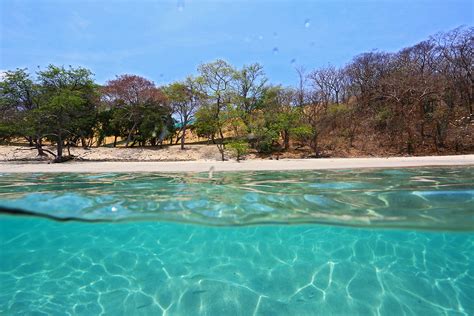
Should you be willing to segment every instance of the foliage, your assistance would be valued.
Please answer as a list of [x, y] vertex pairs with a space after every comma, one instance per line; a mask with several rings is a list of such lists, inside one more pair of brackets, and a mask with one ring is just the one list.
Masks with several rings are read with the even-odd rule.
[[263, 104], [262, 100], [265, 93], [267, 80], [262, 65], [257, 63], [249, 65], [244, 65], [242, 69], [235, 71], [234, 80], [234, 102], [237, 110], [242, 121], [246, 127], [248, 134], [252, 132], [250, 124], [250, 118], [254, 111], [261, 108]]
[[437, 34], [422, 42], [393, 53], [374, 51], [355, 56], [344, 68], [329, 65], [306, 72], [302, 66], [297, 68], [298, 84], [295, 88], [269, 84], [262, 65], [255, 63], [236, 68], [221, 59], [198, 66], [197, 75], [159, 88], [147, 78], [128, 74], [119, 76], [100, 87], [94, 83], [92, 73], [84, 68], [50, 66], [34, 74], [25, 69], [4, 72], [0, 81], [0, 140], [25, 139], [43, 155], [43, 142], [48, 141], [56, 146], [56, 159], [61, 161], [63, 146], [90, 146], [95, 139], [101, 145], [108, 136], [115, 136], [114, 146], [119, 137], [129, 146], [159, 145], [166, 138], [175, 138], [184, 147], [189, 129], [217, 145], [224, 159], [225, 138], [238, 138], [239, 142], [226, 144], [240, 156], [249, 146], [262, 153], [271, 153], [277, 150], [290, 150], [292, 146], [309, 145], [317, 157], [323, 150], [341, 146], [347, 140], [351, 147], [364, 152], [369, 139], [378, 141], [377, 146], [401, 153], [415, 154], [420, 150], [435, 150], [474, 151], [474, 132], [472, 122], [474, 118], [474, 80], [472, 75], [474, 27], [460, 27], [449, 32]]
[[205, 137], [209, 139], [213, 138], [218, 131], [219, 127], [219, 122], [215, 118], [215, 113], [214, 109], [210, 106], [203, 106], [197, 111], [196, 115], [196, 119], [194, 125], [194, 129], [197, 135], [201, 137]]
[[75, 143], [79, 139], [92, 136], [96, 118], [96, 101], [95, 86], [92, 79], [92, 74], [89, 70], [80, 67], [76, 68], [71, 67], [67, 68], [50, 65], [44, 70], [38, 72], [36, 80], [24, 69], [8, 72], [1, 84], [1, 102], [3, 115], [2, 124], [12, 124], [12, 128], [6, 129], [2, 128], [3, 133], [8, 133], [12, 136], [23, 136], [38, 148], [38, 154], [43, 155], [42, 142], [45, 138], [56, 144], [56, 161], [61, 161], [63, 157], [63, 147], [65, 143]]
[[122, 75], [108, 82], [103, 89], [103, 95], [102, 99], [105, 105], [110, 108], [115, 110], [112, 116], [111, 126], [121, 126], [121, 129], [113, 129], [122, 137], [126, 137], [126, 146], [133, 145], [138, 142], [142, 146], [149, 142], [152, 146], [164, 140], [172, 127], [171, 109], [168, 105], [166, 96], [163, 91], [157, 88], [153, 82], [141, 77], [134, 75]]
[[244, 155], [246, 155], [248, 152], [249, 147], [247, 142], [242, 140], [237, 140], [230, 142], [227, 144], [228, 148], [229, 148], [234, 151], [237, 161], [240, 161]]
[[178, 116], [180, 127], [182, 134], [180, 137], [181, 141], [181, 149], [184, 149], [186, 133], [187, 128], [194, 119], [198, 109], [202, 104], [206, 97], [199, 89], [199, 86], [197, 80], [189, 76], [184, 82], [176, 82], [164, 88], [164, 92], [172, 109], [174, 114]]
[[305, 145], [310, 143], [312, 135], [313, 135], [313, 131], [310, 125], [308, 124], [302, 124], [304, 125], [293, 127], [289, 130], [291, 134], [299, 144], [301, 146], [305, 146]]

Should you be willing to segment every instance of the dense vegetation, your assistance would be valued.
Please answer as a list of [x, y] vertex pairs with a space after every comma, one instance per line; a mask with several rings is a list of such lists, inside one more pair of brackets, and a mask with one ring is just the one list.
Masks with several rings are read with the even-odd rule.
[[[303, 67], [295, 68], [299, 83], [295, 88], [269, 84], [262, 65], [256, 63], [237, 69], [223, 60], [219, 60], [199, 66], [197, 76], [157, 88], [153, 82], [135, 75], [121, 75], [102, 86], [94, 83], [91, 72], [83, 68], [50, 66], [34, 75], [23, 69], [5, 72], [0, 83], [0, 138], [6, 141], [23, 137], [40, 155], [53, 154], [56, 161], [64, 160], [63, 149], [72, 146], [102, 145], [106, 137], [120, 138], [128, 146], [157, 146], [165, 141], [180, 142], [184, 150], [187, 132], [191, 129], [198, 135], [217, 145], [224, 159], [224, 147], [233, 148], [239, 159], [250, 147], [261, 153], [285, 152], [301, 148], [309, 148], [308, 152], [315, 156], [353, 152], [357, 154], [422, 154], [440, 152], [474, 152], [474, 80], [473, 76], [474, 52], [474, 28], [461, 27], [447, 33], [440, 33], [427, 40], [394, 53], [372, 51], [358, 55], [342, 69], [330, 65], [307, 72]], [[45, 141], [56, 145], [56, 152], [48, 151], [42, 146]]]

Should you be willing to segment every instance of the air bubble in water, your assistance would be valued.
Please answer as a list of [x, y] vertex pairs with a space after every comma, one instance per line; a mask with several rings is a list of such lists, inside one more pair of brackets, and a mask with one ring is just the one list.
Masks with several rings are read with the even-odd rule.
[[305, 28], [309, 28], [311, 23], [309, 22], [311, 22], [310, 19], [306, 19], [304, 25]]
[[273, 51], [273, 54], [278, 54], [279, 50], [278, 47], [274, 47], [272, 51]]

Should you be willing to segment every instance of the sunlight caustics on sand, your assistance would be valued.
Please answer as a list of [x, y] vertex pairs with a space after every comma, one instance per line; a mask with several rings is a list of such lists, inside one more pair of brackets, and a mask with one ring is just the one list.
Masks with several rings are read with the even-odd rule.
[[474, 311], [474, 230], [472, 211], [474, 196], [474, 167], [437, 168], [263, 172], [228, 172], [175, 174], [55, 174], [0, 174], [0, 206], [4, 213], [0, 218], [0, 314], [17, 314], [60, 315], [66, 313], [80, 315], [106, 314], [145, 315], [393, 315], [472, 315]]

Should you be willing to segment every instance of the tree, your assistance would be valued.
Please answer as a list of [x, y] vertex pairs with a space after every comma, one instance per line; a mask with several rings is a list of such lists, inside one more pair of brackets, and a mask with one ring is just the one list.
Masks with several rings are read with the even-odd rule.
[[114, 137], [113, 147], [116, 147], [117, 143], [117, 137], [126, 133], [122, 131], [122, 126], [114, 120], [115, 113], [117, 109], [112, 108], [110, 109], [101, 109], [98, 114], [96, 125], [97, 133], [98, 131], [97, 138], [98, 138], [97, 142], [99, 146], [104, 144], [106, 137]]
[[194, 125], [194, 129], [199, 137], [207, 137], [208, 141], [212, 140], [214, 136], [218, 131], [220, 123], [215, 117], [215, 113], [213, 108], [209, 105], [205, 104], [197, 110], [195, 117], [196, 117]]
[[[220, 142], [223, 143], [224, 136], [220, 122], [220, 113], [226, 105], [230, 103], [230, 98], [232, 90], [232, 82], [235, 76], [235, 71], [230, 64], [220, 59], [210, 63], [199, 65], [198, 70], [200, 75], [197, 80], [201, 88], [201, 90], [207, 97], [208, 102], [214, 113], [214, 118], [217, 123], [217, 131], [220, 137]], [[212, 139], [214, 143], [214, 135], [212, 135]]]
[[298, 84], [296, 90], [297, 106], [302, 107], [306, 104], [307, 100], [307, 94], [306, 87], [307, 79], [306, 70], [303, 66], [299, 66], [294, 68], [297, 73], [298, 77]]
[[246, 141], [240, 140], [235, 140], [235, 141], [228, 143], [228, 147], [230, 148], [234, 151], [237, 162], [241, 162], [240, 161], [244, 155], [246, 155], [248, 152], [248, 144]]
[[[35, 146], [40, 156], [47, 152], [55, 156], [55, 161], [59, 162], [63, 161], [63, 148], [65, 143], [69, 144], [80, 138], [91, 137], [95, 123], [96, 93], [95, 86], [92, 79], [92, 73], [85, 68], [59, 67], [50, 64], [46, 69], [37, 73], [37, 78], [33, 79], [25, 68], [7, 72], [1, 83], [1, 104], [4, 115], [2, 122], [12, 124], [10, 130], [11, 136], [21, 136], [26, 138], [30, 144]], [[42, 143], [44, 137], [56, 144], [56, 154], [44, 149]]]
[[76, 138], [84, 137], [88, 135], [92, 135], [92, 130], [95, 124], [96, 116], [96, 90], [92, 77], [92, 73], [88, 70], [81, 67], [75, 68], [71, 67], [67, 68], [50, 65], [46, 70], [38, 72], [38, 81], [40, 86], [41, 98], [40, 106], [29, 112], [28, 119], [29, 125], [40, 135], [48, 138], [56, 143], [57, 152], [55, 161], [60, 162], [63, 160], [63, 151], [64, 143], [69, 142]]
[[341, 69], [337, 69], [333, 66], [329, 66], [324, 68], [314, 70], [309, 76], [312, 81], [314, 88], [319, 90], [319, 92], [323, 101], [327, 105], [330, 103], [334, 103], [339, 104], [344, 87], [344, 73]]
[[108, 81], [106, 85], [103, 89], [103, 101], [107, 107], [117, 109], [114, 113], [113, 119], [115, 123], [124, 127], [123, 131], [126, 138], [126, 146], [133, 145], [137, 142], [144, 146], [148, 140], [152, 145], [162, 141], [167, 134], [171, 119], [171, 110], [167, 104], [167, 100], [165, 95], [161, 90], [157, 88], [153, 82], [139, 76], [126, 74], [117, 77], [116, 79]]
[[269, 115], [268, 120], [275, 130], [279, 131], [283, 140], [283, 146], [286, 151], [290, 148], [290, 133], [292, 129], [299, 124], [302, 108], [294, 106], [295, 94], [296, 94], [294, 90], [288, 88], [274, 87], [275, 88], [269, 91], [266, 105]]
[[176, 82], [170, 85], [164, 90], [174, 114], [178, 116], [180, 125], [181, 137], [180, 135], [181, 143], [181, 149], [184, 149], [185, 140], [187, 128], [194, 118], [196, 112], [204, 100], [204, 95], [199, 90], [198, 85], [195, 79], [189, 76], [184, 82]]
[[[212, 132], [209, 136], [218, 148], [222, 156], [222, 160], [224, 160], [224, 154], [225, 144], [224, 140], [223, 127], [225, 119], [222, 116], [222, 112], [230, 105], [232, 92], [232, 84], [235, 77], [235, 71], [233, 67], [225, 61], [219, 59], [210, 63], [200, 65], [198, 69], [200, 76], [196, 79], [202, 92], [206, 97], [206, 105], [201, 114], [197, 117], [198, 129], [204, 129], [208, 133]], [[216, 142], [215, 137], [217, 133], [220, 139]]]
[[469, 120], [474, 119], [474, 77], [473, 73], [474, 55], [474, 27], [459, 27], [447, 33], [440, 33], [431, 38], [437, 45], [437, 50], [442, 60], [443, 69], [450, 78], [452, 83], [457, 84], [454, 90], [459, 93], [461, 103], [469, 110]]
[[14, 71], [7, 71], [3, 76], [0, 86], [0, 137], [4, 139], [9, 139], [15, 137], [25, 137], [30, 146], [34, 146], [38, 151], [38, 156], [45, 156], [41, 144], [42, 137], [24, 123], [29, 112], [39, 107], [40, 97], [39, 86], [35, 83], [26, 69], [18, 69]]
[[290, 146], [290, 136], [292, 128], [299, 124], [302, 108], [294, 107], [295, 91], [289, 88], [283, 88], [279, 85], [266, 88], [262, 100], [262, 108], [263, 114], [259, 120], [259, 115], [256, 115], [254, 120], [252, 121], [256, 145], [257, 149], [262, 152], [269, 152], [273, 151], [281, 136], [283, 140], [283, 149], [288, 150]]
[[250, 116], [261, 104], [261, 100], [265, 91], [265, 86], [267, 82], [267, 79], [263, 70], [263, 66], [257, 63], [249, 65], [244, 65], [242, 69], [235, 72], [234, 82], [235, 86], [235, 100], [236, 106], [240, 113], [241, 118], [245, 125], [248, 133], [252, 133], [250, 126]]

